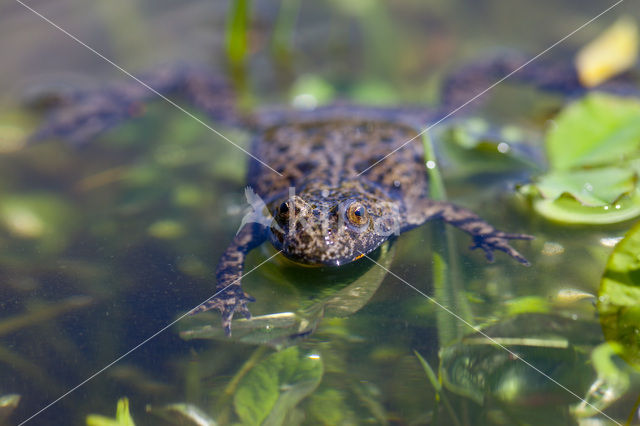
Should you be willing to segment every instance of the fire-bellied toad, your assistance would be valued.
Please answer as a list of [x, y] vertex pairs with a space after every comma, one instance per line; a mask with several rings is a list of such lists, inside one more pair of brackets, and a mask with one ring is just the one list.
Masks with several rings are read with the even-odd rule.
[[271, 223], [255, 221], [245, 224], [222, 256], [217, 271], [217, 287], [223, 291], [195, 311], [214, 309], [222, 310], [224, 330], [229, 334], [233, 313], [237, 311], [249, 317], [246, 302], [254, 300], [241, 289], [241, 278], [246, 254], [253, 248], [268, 240], [288, 258], [303, 264], [337, 266], [357, 260], [372, 251], [389, 238], [433, 219], [440, 219], [469, 233], [474, 241], [473, 248], [482, 248], [490, 261], [493, 257], [493, 250], [501, 250], [528, 266], [527, 260], [508, 244], [510, 239], [532, 239], [530, 235], [505, 233], [496, 229], [471, 211], [447, 202], [434, 201], [429, 198], [429, 182], [421, 143], [409, 143], [390, 156], [386, 155], [417, 135], [419, 130], [404, 124], [360, 118], [348, 119], [335, 118], [305, 121], [273, 126], [256, 137], [252, 154], [275, 169], [281, 176], [253, 159], [249, 169], [249, 185], [262, 198], [273, 218]]
[[[490, 84], [495, 75], [501, 76], [518, 67], [524, 60], [506, 57], [484, 63], [453, 75], [445, 85], [442, 108], [431, 112], [421, 108], [373, 108], [331, 107], [305, 113], [289, 113], [276, 109], [251, 116], [235, 113], [232, 94], [224, 80], [191, 67], [179, 67], [142, 77], [156, 92], [165, 93], [180, 91], [214, 120], [254, 130], [255, 135], [247, 182], [262, 199], [273, 217], [272, 221], [257, 220], [244, 224], [224, 253], [217, 268], [217, 294], [192, 312], [220, 309], [224, 330], [229, 335], [234, 311], [250, 317], [246, 304], [253, 299], [241, 289], [241, 280], [246, 254], [267, 239], [287, 257], [304, 264], [337, 266], [359, 259], [393, 236], [434, 219], [440, 219], [470, 234], [475, 248], [482, 248], [489, 260], [493, 260], [493, 250], [501, 250], [527, 266], [527, 260], [508, 244], [511, 239], [532, 239], [530, 235], [505, 233], [496, 229], [471, 211], [447, 202], [436, 201], [429, 199], [429, 181], [421, 142], [404, 143], [418, 136], [419, 129], [435, 119], [441, 118]], [[36, 135], [35, 139], [55, 136], [79, 143], [137, 113], [139, 104], [155, 96], [133, 80], [90, 93], [83, 92], [60, 95], [60, 107], [54, 110]], [[575, 93], [582, 90], [573, 71], [554, 73], [545, 64], [528, 67], [522, 78], [543, 88]]]

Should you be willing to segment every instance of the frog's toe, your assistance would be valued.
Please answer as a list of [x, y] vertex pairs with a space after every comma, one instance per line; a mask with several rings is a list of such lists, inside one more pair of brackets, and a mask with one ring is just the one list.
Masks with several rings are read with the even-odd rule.
[[494, 258], [493, 249], [488, 245], [484, 239], [480, 238], [474, 238], [474, 244], [472, 244], [469, 248], [470, 250], [474, 250], [478, 248], [482, 249], [484, 251], [487, 261], [491, 263], [494, 262]]
[[507, 233], [499, 231], [494, 235], [500, 238], [507, 239], [531, 240], [535, 239], [535, 237], [531, 235], [526, 234], [514, 233]]
[[226, 336], [229, 337], [231, 336], [231, 324], [233, 317], [234, 310], [232, 309], [222, 310], [222, 319], [221, 317], [222, 326]]
[[509, 245], [505, 243], [506, 244], [500, 245], [495, 247], [495, 249], [500, 250], [506, 253], [517, 260], [522, 264], [525, 266], [531, 266], [530, 262], [516, 250]]
[[231, 325], [234, 314], [236, 312], [242, 315], [246, 319], [251, 319], [251, 314], [247, 306], [246, 307], [247, 302], [256, 300], [249, 296], [248, 298], [239, 301], [234, 305], [226, 305], [222, 312], [222, 326], [226, 336], [229, 337], [231, 336]]
[[251, 314], [247, 306], [247, 302], [254, 302], [255, 298], [244, 292], [238, 285], [226, 288], [210, 300], [203, 303], [188, 313], [191, 315], [209, 310], [216, 309], [221, 312], [223, 328], [227, 336], [231, 336], [231, 323], [235, 312], [237, 312], [247, 319], [251, 319]]
[[240, 313], [246, 320], [251, 319], [251, 314], [249, 310], [246, 305], [246, 303], [242, 303], [241, 305], [236, 308], [236, 312]]
[[525, 234], [507, 234], [499, 232], [501, 233], [482, 236], [478, 236], [474, 237], [474, 244], [469, 248], [472, 249], [481, 248], [485, 253], [487, 259], [490, 263], [494, 261], [494, 256], [493, 251], [498, 250], [502, 251], [517, 260], [522, 264], [526, 266], [531, 266], [527, 259], [523, 256], [515, 249], [509, 245], [508, 240], [510, 239], [530, 239], [534, 238]]

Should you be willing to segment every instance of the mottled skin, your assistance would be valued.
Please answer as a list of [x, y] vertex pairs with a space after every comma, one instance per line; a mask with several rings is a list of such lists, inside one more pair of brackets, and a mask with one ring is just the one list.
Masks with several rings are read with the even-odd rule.
[[[508, 234], [497, 230], [471, 211], [446, 202], [440, 202], [429, 199], [429, 182], [421, 143], [410, 143], [387, 158], [384, 156], [418, 134], [415, 128], [402, 124], [361, 118], [357, 119], [327, 119], [316, 121], [304, 121], [271, 127], [257, 137], [252, 153], [278, 171], [280, 176], [254, 160], [249, 168], [249, 184], [265, 202], [274, 219], [271, 226], [261, 226], [255, 223], [245, 225], [222, 256], [217, 271], [218, 287], [223, 292], [196, 310], [220, 309], [222, 313], [224, 329], [229, 333], [234, 310], [250, 316], [245, 303], [253, 299], [241, 290], [241, 276], [246, 254], [254, 247], [269, 239], [286, 257], [303, 264], [338, 266], [358, 259], [371, 252], [392, 236], [413, 228], [433, 219], [441, 219], [469, 233], [474, 241], [473, 248], [479, 247], [485, 251], [489, 260], [493, 258], [493, 250], [501, 250], [528, 266], [527, 260], [508, 244], [510, 239], [532, 239], [526, 234]], [[364, 215], [353, 217], [358, 208]]]
[[[269, 225], [252, 222], [245, 224], [223, 254], [217, 269], [217, 293], [213, 298], [195, 309], [192, 313], [213, 309], [221, 310], [224, 330], [229, 335], [234, 311], [250, 317], [246, 304], [254, 300], [241, 289], [241, 279], [247, 252], [268, 240], [287, 257], [304, 264], [337, 266], [359, 259], [393, 236], [434, 219], [440, 219], [470, 234], [473, 241], [472, 248], [481, 248], [491, 262], [494, 250], [501, 250], [527, 266], [527, 260], [508, 244], [511, 239], [532, 239], [526, 234], [509, 234], [496, 229], [471, 211], [453, 204], [429, 199], [429, 182], [425, 167], [421, 142], [412, 142], [385, 159], [387, 154], [418, 134], [417, 130], [446, 115], [503, 76], [518, 68], [527, 59], [517, 54], [503, 56], [473, 64], [453, 74], [443, 85], [441, 109], [429, 110], [419, 107], [373, 108], [336, 105], [307, 112], [273, 108], [248, 116], [236, 112], [232, 92], [223, 80], [196, 67], [179, 66], [140, 77], [157, 91], [166, 94], [178, 92], [210, 116], [213, 121], [238, 126], [256, 132], [252, 154], [278, 171], [281, 176], [254, 160], [249, 163], [248, 183], [265, 202], [274, 219]], [[57, 106], [33, 139], [59, 137], [79, 145], [114, 125], [140, 113], [143, 103], [156, 96], [135, 82], [115, 83], [100, 90], [57, 94]], [[573, 68], [553, 66], [537, 61], [512, 77], [571, 97], [584, 92]]]

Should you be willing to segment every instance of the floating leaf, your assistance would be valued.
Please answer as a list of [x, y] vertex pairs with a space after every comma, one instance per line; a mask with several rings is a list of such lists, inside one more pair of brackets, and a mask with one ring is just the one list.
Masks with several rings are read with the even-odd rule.
[[592, 207], [582, 205], [572, 197], [563, 197], [553, 200], [540, 198], [533, 201], [533, 205], [535, 210], [543, 216], [551, 220], [576, 224], [609, 224], [622, 222], [637, 217], [640, 213], [640, 193], [637, 189], [631, 197], [624, 197], [617, 201], [615, 205], [611, 205]]
[[631, 193], [636, 187], [636, 175], [634, 171], [626, 168], [612, 167], [572, 171], [562, 171], [552, 172], [544, 175], [536, 185], [542, 196], [548, 199], [556, 199], [565, 194], [572, 196], [584, 206], [603, 206], [612, 204], [622, 196]]
[[637, 60], [638, 54], [638, 30], [636, 22], [631, 17], [624, 17], [619, 19], [609, 28], [581, 50], [576, 57], [576, 67], [581, 83], [587, 87], [594, 87], [616, 75], [631, 68]]
[[616, 246], [610, 257], [600, 285], [598, 296], [598, 309], [603, 330], [607, 340], [618, 342], [624, 346], [624, 358], [636, 367], [640, 367], [640, 224], [636, 224]]
[[624, 160], [637, 158], [640, 154], [640, 101], [633, 99], [627, 99], [599, 93], [593, 93], [570, 105], [559, 114], [546, 138], [546, 149], [552, 170], [566, 170], [574, 168], [620, 164]]
[[318, 386], [323, 374], [323, 365], [319, 355], [311, 354], [301, 354], [298, 347], [291, 347], [282, 351], [272, 354], [254, 367], [242, 380], [235, 394], [234, 405], [236, 412], [243, 423], [249, 425], [279, 425], [283, 424], [289, 412]]
[[520, 191], [533, 198], [533, 206], [538, 213], [550, 219], [569, 223], [594, 224], [614, 223], [624, 221], [640, 215], [640, 190], [637, 177], [640, 170], [640, 101], [594, 93], [568, 106], [558, 115], [555, 124], [548, 133], [546, 139], [546, 149], [551, 169], [535, 183], [521, 187]]

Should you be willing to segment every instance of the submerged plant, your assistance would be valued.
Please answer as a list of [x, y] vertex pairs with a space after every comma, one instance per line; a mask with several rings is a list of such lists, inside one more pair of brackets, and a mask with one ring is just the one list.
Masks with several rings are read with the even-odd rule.
[[129, 402], [128, 398], [121, 398], [117, 404], [116, 414], [115, 418], [109, 418], [101, 415], [93, 414], [87, 416], [86, 421], [87, 426], [136, 426], [130, 414], [129, 409]]

